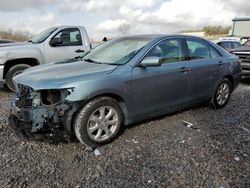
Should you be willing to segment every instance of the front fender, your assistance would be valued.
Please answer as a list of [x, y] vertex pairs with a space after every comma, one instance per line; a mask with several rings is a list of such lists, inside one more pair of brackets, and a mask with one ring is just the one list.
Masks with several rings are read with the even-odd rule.
[[88, 100], [96, 97], [97, 96], [108, 94], [113, 94], [118, 96], [125, 100], [129, 100], [129, 95], [130, 97], [132, 93], [129, 82], [125, 80], [111, 77], [112, 78], [101, 78], [97, 80], [91, 80], [83, 81], [70, 85], [75, 85], [74, 90], [66, 99], [72, 102], [77, 101]]
[[13, 49], [10, 48], [6, 49], [1, 49], [0, 56], [0, 64], [5, 64], [6, 62], [18, 59], [23, 59], [32, 58], [37, 60], [38, 62], [43, 63], [44, 61], [43, 57], [42, 52], [39, 48], [35, 47], [31, 48], [32, 47], [28, 47], [22, 46], [24, 47], [20, 47]]

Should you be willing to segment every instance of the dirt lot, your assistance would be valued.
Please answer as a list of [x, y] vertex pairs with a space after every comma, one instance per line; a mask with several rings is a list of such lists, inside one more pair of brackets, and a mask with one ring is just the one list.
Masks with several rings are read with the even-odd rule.
[[[101, 148], [99, 157], [85, 148], [76, 141], [64, 141], [56, 142], [49, 139], [41, 141], [22, 141], [14, 135], [6, 122], [8, 114], [8, 101], [11, 93], [4, 90], [0, 90], [0, 186], [5, 187], [125, 187], [216, 187], [250, 187], [250, 80], [239, 86], [233, 94], [229, 103], [224, 109], [215, 110], [202, 106], [149, 121], [134, 125], [126, 129], [122, 135], [112, 143]], [[194, 128], [188, 128], [183, 125], [182, 120], [194, 123]]]

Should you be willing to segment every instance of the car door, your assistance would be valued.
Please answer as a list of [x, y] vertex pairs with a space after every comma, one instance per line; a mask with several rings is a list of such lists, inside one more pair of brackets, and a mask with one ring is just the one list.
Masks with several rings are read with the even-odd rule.
[[140, 115], [142, 114], [147, 115], [157, 113], [163, 111], [170, 111], [182, 104], [184, 100], [187, 88], [187, 75], [185, 70], [185, 66], [186, 62], [184, 61], [182, 41], [180, 38], [172, 38], [170, 39], [166, 39], [160, 42], [150, 50], [147, 54], [143, 59], [150, 57], [156, 57], [161, 58], [161, 66], [152, 66], [145, 67], [137, 66], [133, 68], [132, 75], [132, 83], [133, 97], [134, 111], [135, 115]]
[[62, 43], [61, 44], [53, 45], [53, 46], [49, 43], [45, 44], [44, 50], [45, 52], [45, 59], [47, 63], [50, 62], [54, 62], [76, 57], [80, 55], [84, 52], [83, 45], [83, 43], [81, 33], [78, 28], [68, 28], [60, 31], [54, 36], [50, 39], [52, 40], [55, 38], [61, 39]]
[[187, 94], [186, 101], [188, 103], [207, 99], [211, 95], [220, 76], [220, 68], [223, 68], [222, 56], [215, 48], [206, 41], [201, 39], [195, 38], [186, 38], [186, 45], [189, 59], [187, 63], [187, 66], [189, 70], [189, 77]]

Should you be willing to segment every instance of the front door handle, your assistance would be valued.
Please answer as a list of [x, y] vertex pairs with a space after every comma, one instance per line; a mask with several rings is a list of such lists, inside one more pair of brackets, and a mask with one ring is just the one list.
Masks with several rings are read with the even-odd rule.
[[76, 53], [81, 53], [85, 52], [85, 50], [79, 49], [75, 50]]
[[189, 72], [189, 69], [187, 67], [183, 67], [179, 69], [179, 72], [184, 73]]

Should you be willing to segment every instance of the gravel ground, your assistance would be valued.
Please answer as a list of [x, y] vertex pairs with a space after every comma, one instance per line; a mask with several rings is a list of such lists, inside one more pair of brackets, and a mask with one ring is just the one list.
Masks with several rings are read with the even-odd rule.
[[[99, 148], [100, 155], [96, 155], [76, 141], [53, 141], [49, 139], [41, 141], [23, 141], [16, 137], [6, 121], [8, 116], [8, 103], [11, 93], [0, 89], [0, 187], [7, 187], [222, 187], [250, 187], [250, 81], [244, 81], [233, 94], [229, 103], [224, 109], [215, 110], [202, 106], [131, 126], [125, 129], [122, 135], [112, 143]], [[194, 128], [189, 128], [183, 125], [182, 120], [188, 121], [194, 124]]]

